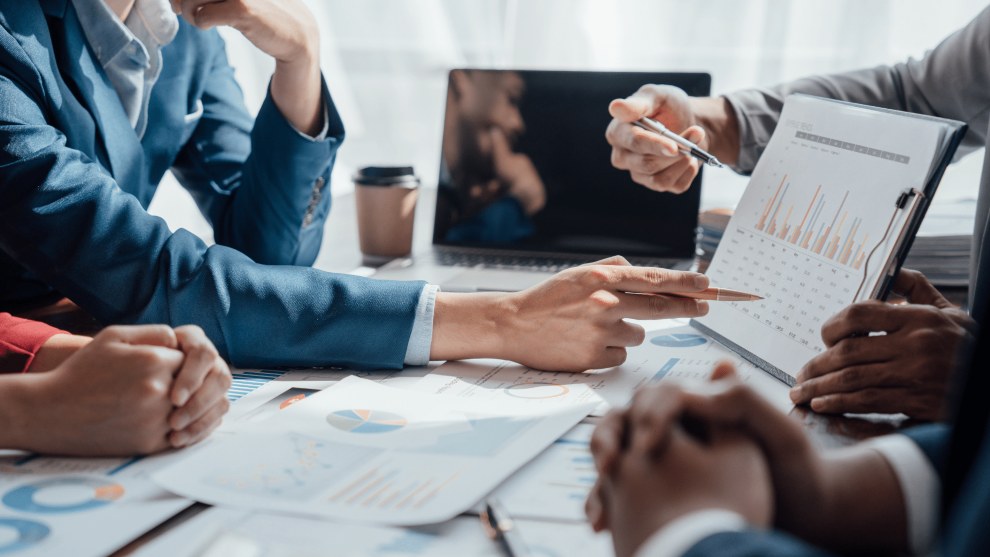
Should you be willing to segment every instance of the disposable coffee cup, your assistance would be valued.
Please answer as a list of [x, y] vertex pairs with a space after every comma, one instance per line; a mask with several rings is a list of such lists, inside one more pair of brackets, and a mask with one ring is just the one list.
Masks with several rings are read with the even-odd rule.
[[416, 202], [418, 198], [420, 182], [411, 166], [381, 167], [372, 166], [359, 169], [354, 177], [358, 227], [360, 248], [366, 265], [377, 266], [396, 258], [407, 257], [411, 254]]

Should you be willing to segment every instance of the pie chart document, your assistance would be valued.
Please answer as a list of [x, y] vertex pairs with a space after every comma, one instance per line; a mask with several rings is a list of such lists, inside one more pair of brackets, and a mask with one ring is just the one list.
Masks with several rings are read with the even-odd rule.
[[248, 509], [288, 512], [355, 522], [396, 525], [421, 525], [446, 521], [471, 508], [515, 471], [544, 450], [590, 413], [595, 402], [548, 406], [529, 404], [523, 399], [518, 403], [469, 400], [454, 395], [432, 394], [397, 389], [352, 376], [327, 389], [297, 402], [268, 420], [215, 441], [152, 476], [163, 488], [206, 503]]
[[92, 557], [108, 555], [191, 504], [190, 500], [172, 496], [149, 479], [149, 473], [169, 456], [150, 458], [72, 458], [50, 457], [12, 453], [0, 455], [0, 556], [33, 557], [63, 556]]

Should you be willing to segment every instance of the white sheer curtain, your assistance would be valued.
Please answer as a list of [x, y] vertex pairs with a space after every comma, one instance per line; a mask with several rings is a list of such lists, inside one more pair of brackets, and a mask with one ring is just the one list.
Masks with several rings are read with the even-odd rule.
[[[982, 0], [831, 0], [825, 3], [800, 0], [419, 0], [306, 0], [322, 31], [322, 57], [325, 74], [349, 134], [339, 157], [332, 186], [335, 194], [350, 191], [350, 175], [358, 165], [412, 163], [428, 186], [436, 180], [446, 71], [457, 66], [563, 69], [702, 70], [713, 73], [715, 93], [758, 85], [767, 85], [811, 73], [832, 72], [897, 61], [919, 55], [969, 20], [986, 5]], [[235, 32], [224, 29], [229, 54], [251, 109], [256, 110], [264, 96], [273, 64]], [[974, 196], [981, 157], [975, 154], [948, 173], [939, 198]], [[726, 172], [706, 174], [704, 206], [732, 206], [746, 182]]]

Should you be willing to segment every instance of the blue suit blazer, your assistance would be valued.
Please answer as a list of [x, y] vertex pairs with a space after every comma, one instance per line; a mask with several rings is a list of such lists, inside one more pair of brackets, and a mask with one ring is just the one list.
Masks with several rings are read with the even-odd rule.
[[[325, 141], [311, 141], [296, 132], [268, 97], [254, 121], [247, 112], [219, 35], [182, 24], [174, 41], [163, 50], [163, 71], [151, 94], [148, 131], [139, 141], [115, 92], [89, 48], [70, 0], [0, 0], [0, 309], [13, 308], [63, 294], [105, 323], [143, 323], [196, 324], [202, 327], [224, 355], [237, 366], [303, 365], [340, 365], [369, 368], [401, 367], [423, 284], [376, 281], [308, 269], [318, 254], [331, 197], [325, 189], [344, 128], [324, 84], [330, 134]], [[217, 245], [209, 247], [185, 229], [171, 233], [163, 221], [145, 212], [161, 178], [170, 168], [214, 227]]]

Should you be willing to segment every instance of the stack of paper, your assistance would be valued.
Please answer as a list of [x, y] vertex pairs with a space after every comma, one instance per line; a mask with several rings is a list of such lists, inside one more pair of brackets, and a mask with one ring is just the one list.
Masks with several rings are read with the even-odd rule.
[[967, 286], [969, 278], [970, 262], [976, 203], [975, 199], [940, 200], [936, 197], [936, 202], [932, 204], [921, 226], [917, 237], [905, 262], [904, 267], [921, 271], [937, 286]]
[[921, 271], [935, 286], [966, 286], [969, 280], [970, 260], [972, 241], [972, 235], [917, 236], [903, 267]]

